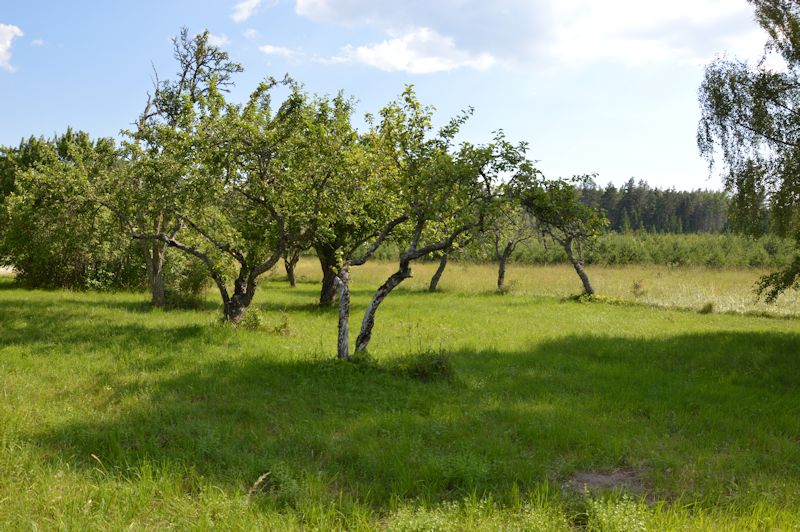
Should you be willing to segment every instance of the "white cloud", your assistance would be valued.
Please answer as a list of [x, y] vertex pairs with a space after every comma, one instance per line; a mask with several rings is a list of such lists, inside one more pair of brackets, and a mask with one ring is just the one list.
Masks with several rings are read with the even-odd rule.
[[259, 47], [259, 50], [263, 53], [269, 55], [275, 55], [283, 57], [288, 59], [300, 57], [305, 55], [302, 51], [296, 50], [286, 47], [270, 45], [264, 45]]
[[582, 0], [560, 0], [553, 4], [553, 36], [545, 48], [551, 57], [560, 62], [583, 63], [599, 60], [615, 60], [634, 65], [652, 62], [705, 63], [717, 53], [725, 52], [750, 57], [759, 55], [765, 41], [764, 35], [753, 20], [752, 10], [745, 0], [673, 0], [669, 2], [642, 2], [638, 0], [607, 0], [601, 3]]
[[241, 23], [247, 20], [254, 15], [255, 12], [262, 2], [262, 0], [242, 0], [234, 6], [233, 12], [231, 15], [232, 20], [237, 23]]
[[230, 44], [230, 39], [224, 34], [220, 35], [216, 35], [209, 33], [208, 39], [208, 43], [213, 46], [218, 47], [222, 47]]
[[457, 48], [452, 38], [443, 36], [428, 28], [417, 28], [399, 37], [364, 46], [348, 46], [343, 49], [341, 55], [333, 60], [359, 62], [387, 71], [399, 71], [417, 74], [426, 74], [465, 68], [484, 70], [494, 65], [496, 61], [492, 54], [482, 53], [474, 55]]
[[[472, 0], [294, 0], [297, 15], [322, 23], [336, 24], [348, 27], [362, 27], [384, 32], [391, 36], [408, 35], [416, 28], [429, 28], [432, 33], [452, 39], [452, 47], [475, 58], [487, 53], [499, 62], [577, 64], [599, 61], [614, 61], [635, 66], [648, 62], [705, 63], [717, 53], [725, 52], [746, 57], [758, 57], [765, 40], [764, 35], [753, 19], [753, 11], [747, 0], [672, 0], [668, 3], [634, 0]], [[402, 37], [378, 45], [358, 46], [352, 49], [372, 61], [374, 48], [402, 47]], [[374, 59], [384, 65], [394, 63]]]
[[252, 28], [249, 28], [243, 32], [243, 36], [248, 39], [250, 40], [254, 40], [259, 38], [260, 37], [260, 33], [256, 30]]
[[44, 40], [40, 38], [39, 39], [35, 39], [32, 41], [31, 42], [32, 45], [37, 46], [43, 46], [46, 44]]
[[18, 26], [6, 24], [0, 24], [0, 69], [3, 69], [9, 72], [14, 72], [15, 68], [11, 64], [11, 47], [12, 43], [15, 38], [24, 36], [24, 34]]

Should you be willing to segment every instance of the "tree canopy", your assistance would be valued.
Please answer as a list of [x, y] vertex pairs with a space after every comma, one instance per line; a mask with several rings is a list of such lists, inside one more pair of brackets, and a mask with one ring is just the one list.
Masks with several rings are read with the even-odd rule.
[[[769, 203], [772, 229], [780, 234], [792, 236], [800, 243], [800, 4], [792, 0], [749, 0], [755, 10], [756, 19], [770, 37], [762, 60], [755, 64], [723, 57], [708, 65], [699, 92], [699, 98], [702, 114], [698, 129], [698, 147], [712, 169], [718, 168], [724, 177], [726, 186], [735, 194], [734, 206], [739, 212], [739, 220], [746, 225], [749, 218], [759, 224], [759, 217], [746, 216], [760, 210], [764, 202]], [[800, 253], [797, 259], [784, 270], [763, 278], [757, 289], [769, 300], [774, 300], [787, 288], [798, 285], [800, 278]], [[782, 67], [776, 68], [773, 61], [767, 61], [771, 53], [784, 61]], [[757, 229], [750, 223], [750, 231]]]

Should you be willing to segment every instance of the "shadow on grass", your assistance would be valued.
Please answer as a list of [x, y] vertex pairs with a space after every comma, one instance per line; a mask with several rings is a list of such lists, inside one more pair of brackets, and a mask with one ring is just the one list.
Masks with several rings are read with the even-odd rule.
[[[130, 481], [145, 464], [168, 464], [170, 471], [190, 471], [224, 488], [244, 492], [264, 473], [270, 472], [269, 493], [290, 505], [311, 491], [334, 502], [342, 493], [387, 511], [394, 497], [439, 501], [477, 493], [501, 499], [516, 485], [524, 492], [548, 481], [559, 485], [575, 471], [630, 468], [639, 472], [651, 496], [667, 498], [684, 494], [711, 503], [745, 497], [751, 492], [762, 498], [798, 497], [800, 480], [800, 334], [726, 332], [641, 340], [585, 335], [544, 342], [520, 352], [464, 351], [450, 353], [458, 376], [454, 382], [424, 383], [373, 367], [326, 361], [280, 361], [254, 356], [207, 361], [176, 376], [174, 371], [145, 386], [132, 375], [120, 375], [110, 385], [119, 397], [139, 397], [138, 402], [121, 413], [65, 423], [27, 436], [54, 456], [91, 476], [98, 466], [92, 455], [101, 458], [106, 474]], [[137, 330], [110, 330], [123, 341]]]

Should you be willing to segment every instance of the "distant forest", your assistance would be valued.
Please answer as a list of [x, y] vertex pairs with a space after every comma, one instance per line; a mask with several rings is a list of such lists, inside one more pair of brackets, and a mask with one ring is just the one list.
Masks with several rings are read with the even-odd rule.
[[652, 187], [642, 180], [636, 182], [632, 177], [628, 182], [619, 188], [610, 183], [602, 188], [593, 183], [581, 189], [581, 200], [587, 205], [603, 209], [610, 222], [610, 229], [617, 232], [626, 232], [632, 230], [639, 230], [662, 233], [722, 233], [733, 229], [728, 216], [730, 201], [730, 196], [726, 192], [705, 190], [679, 191], [672, 189], [664, 190]]

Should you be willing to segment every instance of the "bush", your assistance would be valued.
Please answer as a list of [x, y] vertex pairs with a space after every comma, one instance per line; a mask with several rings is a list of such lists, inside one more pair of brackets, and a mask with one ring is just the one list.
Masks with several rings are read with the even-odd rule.
[[[771, 236], [757, 238], [735, 234], [713, 234], [703, 233], [681, 234], [651, 233], [640, 231], [624, 233], [608, 233], [600, 236], [591, 248], [584, 250], [586, 263], [611, 266], [635, 264], [651, 264], [671, 266], [688, 266], [726, 268], [756, 267], [761, 268], [778, 268], [788, 263], [793, 256], [794, 244], [792, 240]], [[567, 258], [562, 248], [535, 239], [520, 244], [512, 258], [513, 262], [539, 265], [568, 263]], [[490, 242], [477, 242], [460, 251], [459, 260], [480, 261], [494, 260]]]

